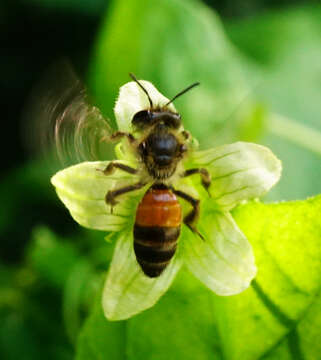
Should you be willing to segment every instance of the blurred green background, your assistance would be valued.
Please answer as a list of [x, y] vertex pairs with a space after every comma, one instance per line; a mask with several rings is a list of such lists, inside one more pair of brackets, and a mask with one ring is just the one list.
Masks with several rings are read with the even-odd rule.
[[133, 72], [140, 78], [152, 81], [164, 95], [170, 97], [194, 81], [201, 81], [201, 86], [177, 101], [176, 106], [183, 116], [185, 127], [199, 139], [202, 148], [239, 140], [252, 141], [269, 146], [283, 162], [284, 170], [282, 179], [265, 201], [301, 199], [321, 193], [321, 5], [316, 1], [262, 0], [232, 1], [163, 1], [158, 2], [128, 1], [25, 0], [15, 1], [0, 2], [0, 34], [2, 54], [0, 72], [2, 120], [1, 142], [2, 166], [0, 192], [2, 204], [0, 212], [0, 359], [70, 359], [74, 357], [78, 333], [92, 305], [94, 294], [99, 287], [112, 252], [112, 246], [103, 242], [103, 233], [82, 229], [73, 221], [56, 196], [49, 182], [52, 170], [44, 165], [44, 161], [28, 151], [23, 139], [26, 124], [21, 124], [26, 102], [32, 88], [42, 77], [48, 67], [61, 56], [67, 57], [86, 84], [95, 102], [107, 116], [113, 119], [112, 108], [120, 86], [128, 81], [128, 71]]

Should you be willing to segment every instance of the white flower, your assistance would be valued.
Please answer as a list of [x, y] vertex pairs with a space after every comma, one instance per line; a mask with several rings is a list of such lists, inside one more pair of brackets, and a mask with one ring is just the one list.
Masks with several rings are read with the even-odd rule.
[[[191, 151], [184, 163], [184, 168], [205, 167], [212, 175], [212, 183], [209, 190], [211, 197], [201, 188], [199, 178], [177, 179], [173, 185], [177, 189], [183, 187], [199, 197], [201, 201], [201, 214], [196, 226], [206, 240], [202, 240], [183, 225], [182, 233], [178, 241], [178, 250], [168, 266], [158, 278], [148, 278], [142, 271], [136, 260], [133, 248], [133, 235], [132, 231], [135, 217], [135, 210], [147, 187], [122, 197], [112, 213], [105, 201], [105, 196], [108, 191], [122, 185], [138, 181], [140, 176], [128, 174], [118, 170], [108, 177], [96, 169], [104, 170], [110, 161], [96, 162], [85, 162], [65, 169], [55, 174], [51, 180], [56, 189], [58, 195], [70, 212], [72, 216], [79, 224], [88, 228], [119, 233], [112, 261], [108, 272], [103, 294], [103, 307], [106, 317], [111, 320], [125, 319], [153, 306], [166, 291], [183, 264], [202, 282], [216, 294], [224, 296], [238, 294], [247, 288], [256, 274], [256, 269], [252, 247], [233, 219], [229, 211], [242, 201], [262, 196], [279, 180], [281, 172], [281, 163], [268, 148], [251, 143], [238, 142], [203, 151]], [[115, 113], [119, 129], [123, 131], [131, 131], [131, 121], [135, 113], [150, 106], [145, 94], [133, 81], [122, 87], [115, 108]], [[150, 82], [142, 81], [155, 105], [163, 106], [168, 100], [156, 90]], [[116, 151], [122, 162], [135, 167], [136, 158], [118, 146]], [[170, 104], [171, 110], [175, 111], [174, 105]]]

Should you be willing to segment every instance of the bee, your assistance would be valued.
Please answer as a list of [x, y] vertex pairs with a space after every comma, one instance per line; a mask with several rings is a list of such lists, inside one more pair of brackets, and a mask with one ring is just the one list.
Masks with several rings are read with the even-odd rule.
[[[197, 81], [177, 94], [163, 106], [155, 106], [148, 92], [141, 82], [133, 74], [129, 75], [145, 94], [148, 100], [149, 106], [136, 112], [131, 120], [133, 132], [113, 131], [109, 123], [102, 115], [97, 107], [91, 105], [84, 87], [78, 79], [68, 63], [64, 62], [53, 68], [43, 85], [36, 89], [28, 112], [30, 117], [38, 120], [32, 132], [33, 139], [29, 142], [43, 149], [54, 146], [59, 159], [66, 165], [83, 161], [106, 159], [102, 150], [102, 143], [108, 144], [124, 139], [130, 152], [138, 159], [139, 164], [136, 169], [117, 161], [111, 161], [105, 169], [101, 170], [108, 177], [116, 170], [138, 175], [139, 182], [110, 190], [106, 193], [105, 201], [112, 211], [122, 195], [150, 185], [137, 207], [133, 231], [134, 249], [137, 261], [145, 275], [152, 278], [157, 277], [162, 273], [175, 254], [182, 223], [203, 239], [196, 226], [200, 211], [200, 201], [173, 186], [178, 178], [199, 174], [204, 188], [208, 190], [211, 183], [211, 176], [205, 168], [184, 169], [183, 162], [190, 150], [191, 136], [183, 127], [181, 117], [170, 104], [179, 97], [199, 84]], [[192, 208], [183, 218], [179, 197], [190, 204]], [[53, 83], [54, 87], [48, 91], [47, 82]]]
[[[149, 277], [158, 277], [164, 270], [171, 260], [175, 253], [181, 228], [182, 221], [195, 233], [202, 237], [195, 225], [199, 216], [200, 206], [200, 201], [182, 191], [175, 189], [172, 184], [177, 176], [185, 177], [195, 174], [200, 174], [203, 186], [207, 191], [212, 181], [209, 172], [204, 168], [196, 168], [182, 171], [181, 162], [189, 150], [188, 145], [190, 134], [182, 128], [181, 118], [180, 114], [170, 110], [168, 106], [177, 98], [199, 84], [194, 83], [173, 97], [168, 103], [161, 107], [154, 106], [151, 98], [142, 84], [132, 73], [131, 77], [144, 92], [148, 98], [149, 108], [138, 111], [133, 117], [131, 122], [134, 132], [141, 134], [137, 139], [133, 134], [119, 131], [112, 134], [108, 140], [113, 141], [126, 138], [132, 150], [139, 159], [142, 166], [136, 169], [115, 161], [110, 162], [103, 172], [107, 177], [117, 169], [133, 174], [139, 174], [141, 179], [138, 183], [108, 191], [105, 198], [106, 203], [111, 206], [111, 211], [117, 203], [116, 199], [123, 194], [140, 189], [150, 183], [152, 184], [144, 195], [137, 208], [133, 232], [134, 238], [134, 249], [137, 261], [145, 275]], [[192, 209], [182, 220], [182, 210], [177, 198], [178, 196], [191, 204]]]

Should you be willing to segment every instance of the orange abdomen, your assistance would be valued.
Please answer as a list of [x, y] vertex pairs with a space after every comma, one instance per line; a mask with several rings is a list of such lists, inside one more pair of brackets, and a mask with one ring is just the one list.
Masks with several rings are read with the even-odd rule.
[[134, 249], [137, 260], [145, 274], [150, 277], [158, 277], [166, 267], [175, 253], [180, 230], [182, 215], [181, 207], [172, 191], [164, 185], [151, 187], [145, 194], [138, 206], [136, 213], [136, 217], [134, 229]]

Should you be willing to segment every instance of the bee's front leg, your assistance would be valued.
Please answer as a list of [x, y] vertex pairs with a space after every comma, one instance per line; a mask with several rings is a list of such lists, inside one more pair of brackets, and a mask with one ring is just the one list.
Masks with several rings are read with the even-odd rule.
[[112, 142], [118, 141], [124, 137], [128, 139], [129, 143], [133, 143], [135, 140], [134, 136], [132, 134], [125, 132], [119, 131], [117, 131], [115, 132], [109, 136], [104, 136], [101, 140], [101, 141]]
[[138, 170], [131, 167], [123, 164], [116, 161], [111, 161], [104, 170], [97, 169], [97, 171], [101, 171], [107, 176], [113, 173], [117, 168], [120, 169], [125, 172], [132, 174], [136, 174]]

